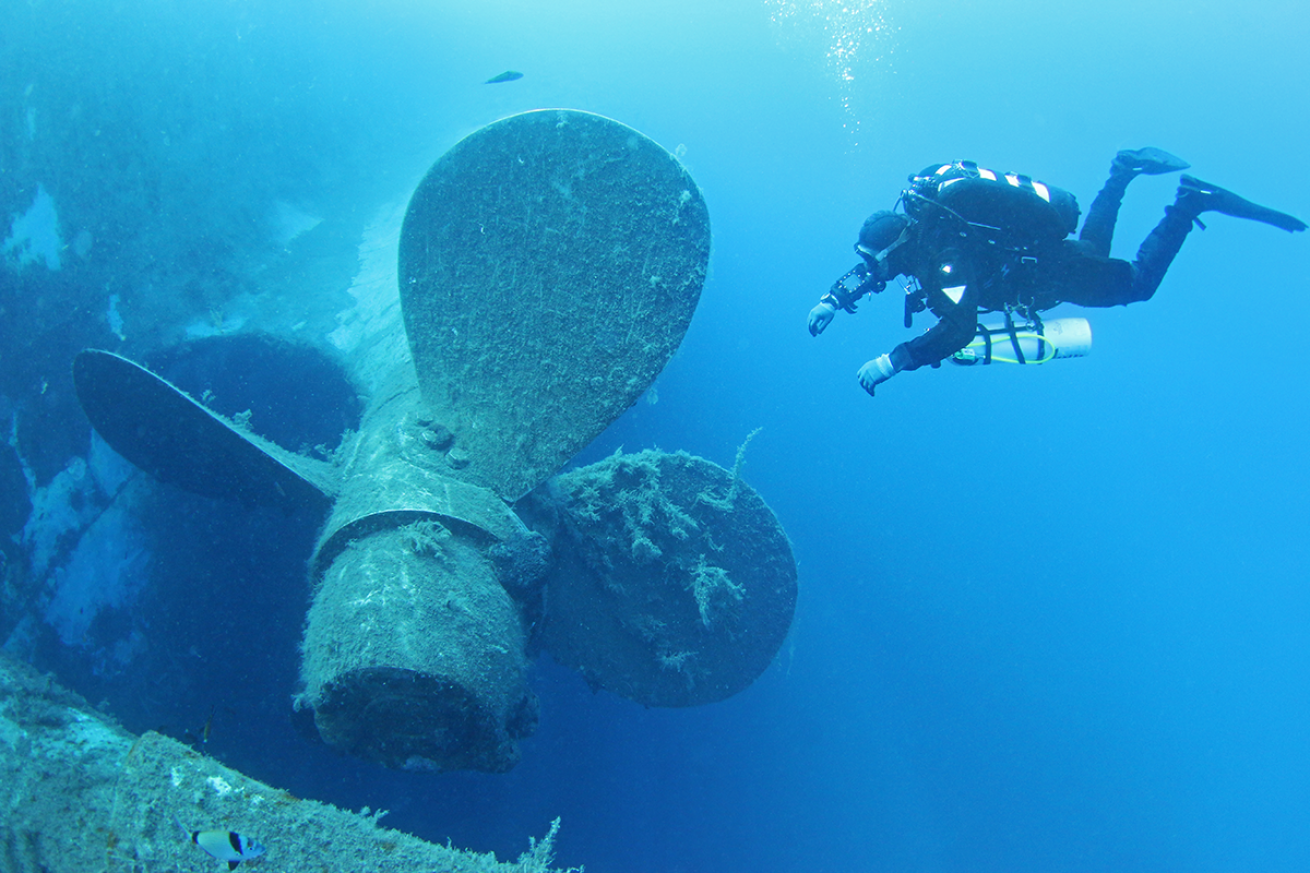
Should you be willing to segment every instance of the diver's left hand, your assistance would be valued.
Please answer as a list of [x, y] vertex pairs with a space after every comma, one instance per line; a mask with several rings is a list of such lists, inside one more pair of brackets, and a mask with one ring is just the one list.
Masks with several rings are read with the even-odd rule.
[[861, 385], [871, 396], [875, 396], [875, 387], [893, 377], [897, 371], [890, 359], [889, 355], [884, 354], [878, 358], [866, 362], [857, 373], [857, 377]]

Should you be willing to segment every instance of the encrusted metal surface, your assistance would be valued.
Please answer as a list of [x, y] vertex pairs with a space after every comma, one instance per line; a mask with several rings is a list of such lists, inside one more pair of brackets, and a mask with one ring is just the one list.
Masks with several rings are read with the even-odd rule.
[[795, 608], [798, 575], [789, 542], [772, 510], [737, 474], [697, 456], [650, 451], [613, 457], [556, 478], [534, 498], [549, 501], [562, 520], [555, 534], [555, 560], [547, 580], [547, 608], [541, 635], [543, 645], [559, 662], [579, 670], [591, 684], [648, 706], [693, 706], [725, 699], [750, 685], [771, 662], [788, 632]]
[[78, 354], [74, 362], [74, 380], [80, 403], [97, 432], [119, 454], [157, 478], [196, 493], [253, 504], [273, 504], [293, 507], [307, 506], [322, 512], [329, 506], [338, 484], [330, 465], [292, 453], [229, 422], [144, 367], [107, 351], [87, 350]]
[[574, 110], [543, 110], [505, 118], [463, 139], [435, 164], [412, 197], [400, 240], [399, 281], [406, 328], [425, 402], [440, 423], [452, 431], [462, 452], [456, 477], [491, 489], [507, 500], [515, 500], [554, 472], [637, 399], [672, 356], [687, 329], [703, 285], [710, 247], [708, 212], [698, 187], [673, 156], [637, 131], [608, 118]]

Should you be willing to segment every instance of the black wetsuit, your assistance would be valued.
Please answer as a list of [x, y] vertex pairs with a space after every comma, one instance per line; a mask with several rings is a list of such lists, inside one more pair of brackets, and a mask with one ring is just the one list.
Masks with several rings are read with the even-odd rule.
[[[918, 280], [926, 307], [941, 319], [926, 333], [896, 347], [889, 355], [898, 371], [936, 364], [968, 345], [976, 335], [979, 311], [997, 311], [1013, 305], [1039, 313], [1064, 302], [1091, 307], [1106, 307], [1147, 300], [1152, 296], [1192, 226], [1192, 219], [1174, 206], [1166, 207], [1164, 218], [1142, 244], [1133, 263], [1109, 257], [1112, 236], [1122, 198], [1132, 176], [1112, 175], [1094, 200], [1077, 240], [1051, 237], [1021, 254], [990, 243], [986, 233], [966, 229], [950, 216], [922, 219], [911, 229], [902, 271]], [[1006, 215], [970, 217], [976, 223], [1005, 228]]]

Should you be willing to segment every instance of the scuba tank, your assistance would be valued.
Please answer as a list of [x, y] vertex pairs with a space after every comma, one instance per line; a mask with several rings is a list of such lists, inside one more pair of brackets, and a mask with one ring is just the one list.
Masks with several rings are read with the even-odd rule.
[[1016, 326], [1011, 316], [1007, 312], [1005, 324], [994, 326], [979, 324], [976, 338], [968, 345], [955, 353], [949, 360], [956, 364], [969, 366], [996, 363], [1038, 364], [1059, 358], [1081, 357], [1090, 353], [1092, 336], [1089, 321], [1080, 317], [1063, 318], [1044, 321], [1035, 318], [1028, 323]]

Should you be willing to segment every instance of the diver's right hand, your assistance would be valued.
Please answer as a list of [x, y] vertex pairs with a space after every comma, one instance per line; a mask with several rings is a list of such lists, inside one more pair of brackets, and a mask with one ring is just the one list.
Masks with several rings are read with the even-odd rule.
[[810, 311], [808, 319], [808, 329], [812, 336], [817, 336], [825, 330], [835, 316], [835, 307], [825, 302], [820, 302]]

